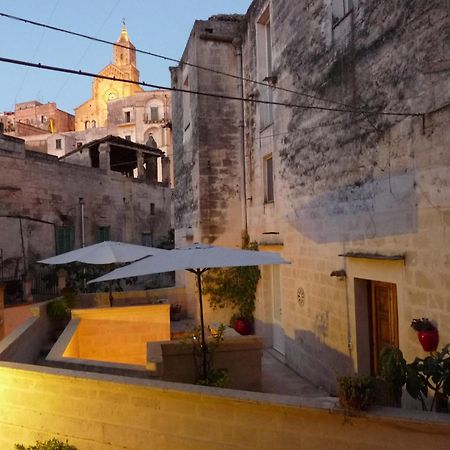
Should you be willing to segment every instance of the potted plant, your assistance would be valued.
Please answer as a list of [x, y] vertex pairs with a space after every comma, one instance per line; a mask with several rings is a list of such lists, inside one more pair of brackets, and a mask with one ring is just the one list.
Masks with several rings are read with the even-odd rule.
[[380, 394], [381, 399], [381, 403], [385, 406], [401, 407], [402, 388], [405, 384], [407, 380], [407, 365], [402, 352], [399, 348], [391, 347], [385, 347], [380, 354], [380, 377], [377, 379], [378, 383], [378, 394]]
[[[247, 266], [245, 267], [233, 267], [210, 270], [204, 277], [204, 291], [209, 297], [209, 303], [214, 308], [223, 308], [229, 306], [238, 311], [230, 319], [230, 325], [239, 333], [244, 335], [253, 333], [253, 316], [255, 308], [256, 292], [257, 287], [260, 276], [260, 269], [256, 266]], [[247, 235], [243, 240], [242, 249], [257, 251], [257, 244], [249, 241], [249, 237]]]
[[374, 402], [376, 390], [376, 382], [374, 377], [370, 376], [360, 376], [357, 375], [353, 376], [346, 376], [338, 378], [339, 392], [339, 401], [341, 408], [353, 410], [367, 410]]
[[70, 445], [67, 441], [63, 442], [55, 438], [43, 442], [41, 441], [36, 441], [36, 444], [25, 447], [24, 445], [20, 444], [15, 444], [15, 450], [77, 450], [76, 446]]
[[413, 319], [411, 323], [411, 327], [418, 332], [418, 338], [425, 352], [432, 352], [436, 350], [439, 342], [439, 336], [437, 328], [434, 325], [428, 318], [419, 318], [417, 319]]
[[180, 321], [182, 316], [182, 309], [181, 305], [177, 304], [171, 304], [170, 307], [170, 320], [173, 321]]
[[450, 344], [447, 344], [440, 352], [436, 352], [422, 359], [417, 357], [413, 362], [407, 365], [407, 380], [406, 387], [408, 392], [412, 397], [421, 401], [423, 410], [428, 410], [425, 400], [429, 390], [434, 392], [433, 398], [429, 410], [431, 411], [435, 410], [438, 412], [448, 412], [448, 402], [450, 394]]

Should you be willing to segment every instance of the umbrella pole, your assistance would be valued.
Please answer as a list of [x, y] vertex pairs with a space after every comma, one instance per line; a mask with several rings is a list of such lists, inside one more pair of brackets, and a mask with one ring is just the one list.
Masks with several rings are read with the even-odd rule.
[[203, 313], [202, 290], [202, 285], [201, 276], [204, 271], [196, 270], [195, 272], [197, 276], [199, 295], [200, 314], [201, 324], [201, 334], [202, 342], [201, 340], [202, 360], [203, 378], [206, 379], [207, 377], [207, 351], [208, 351], [205, 338], [205, 334], [204, 321]]
[[112, 309], [113, 303], [112, 286], [112, 281], [109, 281], [109, 298], [110, 306]]

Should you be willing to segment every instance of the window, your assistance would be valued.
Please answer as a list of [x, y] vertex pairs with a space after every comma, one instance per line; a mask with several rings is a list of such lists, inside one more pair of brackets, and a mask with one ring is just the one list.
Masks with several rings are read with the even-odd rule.
[[85, 124], [85, 129], [91, 128], [90, 127], [90, 122], [89, 121], [85, 121], [84, 126]]
[[271, 154], [264, 158], [263, 162], [264, 170], [264, 203], [270, 203], [274, 201], [274, 188], [273, 165], [273, 159]]
[[143, 234], [142, 232], [142, 245], [145, 246], [149, 247], [153, 247], [153, 233], [148, 232], [144, 232]]
[[332, 20], [333, 26], [337, 25], [353, 8], [353, 0], [333, 0], [332, 3]]
[[131, 135], [126, 135], [125, 138], [126, 140], [131, 141]]
[[155, 215], [155, 203], [150, 203], [150, 213], [152, 216]]
[[111, 240], [110, 239], [110, 226], [101, 226], [103, 227], [98, 227], [96, 231], [96, 242], [98, 243]]
[[61, 139], [56, 139], [55, 144], [56, 149], [59, 150], [62, 148], [62, 143]]
[[96, 128], [96, 121], [94, 120], [92, 120], [91, 125], [92, 128]]
[[55, 242], [56, 254], [61, 254], [73, 250], [74, 246], [74, 228], [71, 226], [55, 226]]
[[[190, 107], [190, 94], [186, 92], [182, 92], [183, 114], [183, 127], [185, 134], [190, 127], [191, 114]], [[183, 89], [185, 90], [189, 90], [189, 77], [190, 76], [186, 75], [185, 76], [183, 84]]]
[[150, 110], [150, 118], [152, 122], [156, 122], [159, 121], [159, 108], [157, 107], [151, 107]]
[[129, 123], [130, 121], [131, 123], [131, 112], [129, 111], [125, 111], [124, 116], [125, 114], [125, 122]]
[[[257, 26], [257, 56], [258, 60], [257, 64], [258, 76], [258, 81], [268, 84], [273, 79], [271, 26], [270, 19], [270, 11], [268, 7], [260, 17]], [[260, 126], [261, 129], [265, 128], [273, 122], [273, 104], [259, 104]], [[272, 102], [273, 100], [273, 92], [271, 87], [265, 86], [260, 86], [260, 96], [261, 100]]]
[[83, 143], [84, 142], [80, 142], [80, 141], [76, 143], [76, 147], [78, 148], [82, 147]]

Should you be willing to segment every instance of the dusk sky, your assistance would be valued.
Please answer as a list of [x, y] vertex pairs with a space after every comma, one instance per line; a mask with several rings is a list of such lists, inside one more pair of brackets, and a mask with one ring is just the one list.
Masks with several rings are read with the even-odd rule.
[[[182, 54], [195, 19], [206, 19], [212, 15], [222, 13], [245, 13], [251, 0], [167, 0], [163, 2], [152, 0], [43, 0], [15, 0], [11, 1], [0, 1], [0, 12], [48, 24], [111, 41], [117, 41], [124, 18], [132, 42], [137, 48], [179, 59]], [[0, 27], [4, 38], [0, 56], [15, 59], [63, 67], [97, 73], [112, 61], [112, 47], [107, 45], [45, 29], [6, 18], [0, 16]], [[13, 110], [15, 103], [32, 100], [37, 100], [43, 103], [55, 101], [60, 109], [73, 113], [73, 109], [91, 97], [91, 78], [62, 74], [7, 64], [0, 61], [0, 81], [3, 88], [0, 95], [0, 112]], [[170, 82], [168, 67], [175, 64], [138, 53], [138, 69], [144, 82], [168, 86]]]

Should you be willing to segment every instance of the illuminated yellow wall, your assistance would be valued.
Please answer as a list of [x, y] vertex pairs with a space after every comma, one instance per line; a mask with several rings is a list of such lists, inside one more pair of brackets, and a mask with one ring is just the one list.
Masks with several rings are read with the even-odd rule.
[[140, 365], [145, 366], [147, 359], [147, 342], [162, 341], [170, 340], [170, 305], [154, 305], [134, 307], [106, 308], [83, 310], [72, 310], [72, 317], [80, 320], [77, 328], [63, 355], [65, 357], [87, 359], [101, 361]]
[[29, 444], [54, 437], [68, 441], [80, 450], [153, 450], [206, 450], [245, 449], [322, 450], [328, 448], [335, 450], [377, 449], [394, 450], [408, 449], [421, 450], [446, 450], [450, 441], [450, 423], [445, 415], [423, 414], [421, 421], [416, 413], [408, 415], [402, 410], [381, 409], [375, 414], [350, 416], [333, 409], [329, 401], [250, 393], [160, 382], [96, 374], [83, 375], [79, 372], [9, 363], [0, 363], [0, 449], [12, 449], [15, 443]]

